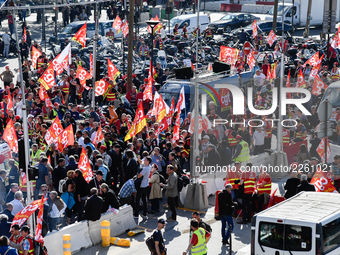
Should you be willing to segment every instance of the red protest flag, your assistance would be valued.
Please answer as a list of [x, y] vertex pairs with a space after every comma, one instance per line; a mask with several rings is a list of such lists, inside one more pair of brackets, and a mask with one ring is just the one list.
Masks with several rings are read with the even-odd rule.
[[[317, 152], [321, 158], [322, 162], [326, 162], [325, 155], [325, 147], [326, 141], [325, 143], [326, 138], [323, 138], [320, 142], [318, 147], [317, 148]], [[327, 139], [327, 163], [329, 160], [329, 158], [331, 154], [331, 150], [329, 144], [329, 139]]]
[[39, 79], [38, 82], [40, 82], [45, 88], [47, 90], [51, 89], [52, 87], [56, 85], [55, 78], [54, 70], [53, 69], [52, 65], [50, 65], [45, 71]]
[[320, 79], [318, 75], [316, 75], [314, 81], [312, 92], [313, 95], [317, 95], [316, 96], [321, 94], [321, 90], [324, 89], [326, 90], [328, 86]]
[[32, 64], [33, 68], [36, 69], [37, 61], [42, 54], [36, 47], [32, 46], [32, 50], [31, 54]]
[[310, 66], [317, 66], [319, 62], [320, 58], [319, 57], [319, 52], [317, 51], [314, 55], [305, 62], [302, 67], [304, 67], [308, 64], [310, 64]]
[[13, 121], [11, 118], [10, 120], [7, 124], [3, 134], [3, 140], [6, 141], [13, 152], [18, 153], [18, 141], [16, 132], [14, 126]]
[[144, 91], [143, 92], [143, 101], [148, 100], [152, 101], [153, 99], [153, 79], [150, 77], [148, 80], [148, 82], [146, 87]]
[[[155, 133], [156, 138], [160, 133], [164, 131], [169, 127], [168, 120], [169, 117], [166, 117], [162, 119], [162, 120], [159, 124], [159, 126]], [[171, 117], [170, 117], [171, 119], [173, 118]]]
[[72, 39], [73, 40], [77, 42], [81, 45], [83, 49], [86, 45], [86, 39], [87, 27], [87, 23], [84, 23], [84, 24], [78, 31], [74, 36]]
[[219, 60], [224, 62], [228, 64], [234, 65], [236, 60], [237, 60], [238, 53], [239, 51], [237, 49], [228, 47], [226, 46], [220, 46], [220, 51]]
[[42, 195], [42, 197], [40, 201], [39, 212], [37, 218], [37, 223], [35, 231], [35, 235], [34, 240], [39, 243], [44, 243], [44, 239], [42, 235], [42, 224], [43, 220], [44, 202], [44, 195]]
[[91, 52], [90, 53], [90, 74], [92, 78], [93, 76], [93, 58]]
[[124, 37], [128, 37], [127, 36], [129, 32], [129, 30], [128, 21], [127, 21], [122, 25], [121, 29]]
[[172, 117], [175, 111], [175, 102], [174, 97], [173, 95], [172, 101], [168, 115], [168, 116]]
[[91, 77], [90, 73], [87, 72], [83, 67], [79, 65], [77, 69], [76, 78], [78, 78], [80, 82], [80, 83], [82, 86], [86, 85], [86, 80], [90, 79]]
[[95, 85], [95, 96], [97, 96], [104, 95], [104, 94], [107, 90], [109, 86], [109, 82], [108, 84], [105, 80], [101, 79], [101, 80], [96, 82]]
[[84, 179], [89, 183], [92, 180], [93, 176], [93, 172], [91, 166], [89, 162], [89, 160], [84, 147], [83, 146], [82, 151], [79, 160], [78, 168], [81, 170], [82, 170]]
[[304, 77], [302, 70], [301, 68], [299, 71], [297, 85], [296, 87], [301, 88], [299, 87], [306, 88], [306, 85]]
[[100, 124], [96, 133], [93, 143], [96, 145], [104, 139], [104, 137], [102, 131], [101, 124]]
[[174, 143], [175, 142], [178, 140], [179, 140], [179, 136], [180, 122], [180, 112], [177, 112], [177, 115], [174, 129], [173, 134], [172, 142]]
[[313, 184], [314, 184], [315, 190], [318, 192], [330, 192], [337, 193], [336, 188], [335, 190], [332, 172], [325, 172], [320, 169], [322, 168], [319, 168], [315, 173], [310, 183]]
[[73, 127], [71, 123], [58, 137], [57, 140], [57, 144], [56, 148], [61, 152], [63, 151], [63, 149], [70, 145], [73, 145], [74, 143], [74, 138]]
[[247, 57], [247, 63], [250, 69], [251, 71], [255, 65], [256, 61], [253, 54], [251, 52]]
[[41, 83], [39, 91], [39, 96], [40, 100], [45, 101], [45, 100], [48, 96], [47, 92], [43, 85]]
[[63, 128], [62, 126], [59, 118], [58, 115], [57, 115], [52, 124], [46, 133], [45, 137], [44, 138], [48, 145], [49, 145], [54, 142], [55, 142], [56, 138], [63, 132]]
[[108, 74], [108, 75], [111, 80], [115, 80], [120, 74], [119, 70], [115, 67], [115, 65], [111, 62], [109, 58], [107, 58]]
[[277, 39], [275, 32], [272, 30], [271, 31], [266, 39], [266, 40], [270, 46], [270, 48]]
[[186, 108], [185, 105], [185, 96], [184, 87], [183, 85], [180, 91], [180, 95], [178, 99], [177, 106], [176, 104], [175, 112], [181, 113], [181, 110]]
[[117, 35], [121, 30], [121, 26], [122, 28], [123, 23], [119, 16], [117, 15], [114, 22], [113, 21], [112, 27], [117, 31]]
[[125, 137], [124, 141], [126, 141], [130, 139], [139, 133], [146, 125], [146, 119], [144, 113], [143, 105], [141, 104], [139, 104], [136, 112], [135, 117], [133, 124], [131, 128]]
[[8, 114], [8, 109], [12, 109], [14, 107], [14, 103], [11, 95], [9, 91], [9, 93], [7, 97], [8, 98], [6, 111], [7, 111]]
[[47, 198], [45, 198], [44, 197], [43, 202], [40, 201], [43, 199], [33, 201], [33, 202], [25, 207], [19, 212], [15, 215], [13, 220], [12, 221], [11, 227], [16, 224], [18, 224], [20, 228], [34, 212], [39, 208], [41, 204], [47, 201]]
[[253, 30], [253, 37], [256, 37], [258, 35], [257, 28], [257, 20], [255, 19], [251, 26], [251, 27]]
[[24, 26], [23, 38], [25, 43], [27, 41], [27, 37], [26, 28]]

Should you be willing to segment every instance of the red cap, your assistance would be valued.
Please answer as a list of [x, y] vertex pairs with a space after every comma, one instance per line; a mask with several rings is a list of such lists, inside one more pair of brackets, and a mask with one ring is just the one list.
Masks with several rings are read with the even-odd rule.
[[54, 105], [56, 107], [60, 105], [58, 102], [55, 102]]
[[237, 135], [236, 138], [238, 140], [242, 140], [242, 137], [239, 135]]
[[146, 77], [144, 80], [145, 83], [148, 83], [148, 79]]
[[16, 115], [15, 118], [15, 120], [20, 120], [20, 116]]
[[136, 78], [136, 74], [134, 74], [132, 75], [133, 79]]
[[106, 150], [107, 148], [107, 147], [103, 145], [101, 146], [100, 147], [101, 150]]

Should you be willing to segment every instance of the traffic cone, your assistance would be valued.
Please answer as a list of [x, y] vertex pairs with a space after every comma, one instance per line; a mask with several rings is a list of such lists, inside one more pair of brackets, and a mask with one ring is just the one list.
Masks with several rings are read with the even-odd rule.
[[128, 232], [128, 236], [132, 236], [142, 233], [146, 232], [145, 231], [144, 229], [135, 229], [137, 230], [133, 230]]
[[129, 241], [131, 240], [117, 238], [115, 237], [111, 237], [110, 239], [110, 243], [117, 246], [128, 247], [130, 247], [131, 242]]
[[212, 71], [212, 63], [209, 63], [208, 66], [207, 70], [210, 71]]

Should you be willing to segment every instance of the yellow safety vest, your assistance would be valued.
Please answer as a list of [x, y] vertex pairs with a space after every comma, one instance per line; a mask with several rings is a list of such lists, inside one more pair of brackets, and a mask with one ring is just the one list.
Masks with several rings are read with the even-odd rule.
[[207, 249], [205, 235], [205, 230], [203, 228], [199, 228], [193, 232], [196, 234], [198, 238], [198, 241], [197, 245], [193, 246], [191, 249], [191, 254], [194, 255], [203, 255], [207, 253]]
[[259, 187], [257, 188], [259, 196], [260, 195], [264, 193], [266, 193], [270, 195], [271, 193], [271, 182], [272, 184], [271, 180], [266, 184], [265, 183], [264, 187]]
[[249, 147], [248, 143], [242, 140], [239, 144], [241, 144], [242, 148], [241, 152], [235, 159], [235, 161], [243, 162], [248, 161], [250, 157], [249, 154]]
[[33, 151], [32, 149], [30, 154], [32, 155], [30, 157], [33, 163], [39, 162], [40, 158], [40, 155], [42, 151], [38, 149], [36, 153], [34, 154], [36, 155], [33, 155]]

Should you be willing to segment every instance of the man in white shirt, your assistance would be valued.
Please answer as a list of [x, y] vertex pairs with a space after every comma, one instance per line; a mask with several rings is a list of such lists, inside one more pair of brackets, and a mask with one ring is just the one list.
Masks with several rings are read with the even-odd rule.
[[52, 230], [57, 230], [57, 225], [62, 214], [65, 210], [66, 209], [66, 205], [60, 197], [58, 197], [58, 193], [55, 191], [51, 191], [49, 196], [51, 200], [51, 204], [49, 210], [48, 216], [49, 228], [50, 232], [54, 231]]
[[17, 191], [14, 196], [14, 200], [13, 200], [10, 202], [13, 206], [12, 215], [14, 216], [24, 208], [22, 201], [23, 197], [23, 193], [21, 191]]
[[[142, 178], [140, 186], [140, 188], [137, 188], [136, 203], [136, 210], [134, 214], [135, 217], [138, 217], [139, 211], [139, 207], [138, 207], [140, 199], [142, 199], [143, 205], [143, 218], [147, 218], [147, 188], [149, 185], [149, 178], [151, 170], [150, 164], [152, 163], [151, 157], [148, 156], [144, 158], [142, 166], [144, 166], [143, 167], [142, 171], [138, 174], [137, 178]], [[139, 159], [141, 165], [142, 161], [142, 160]]]
[[266, 134], [262, 127], [258, 127], [254, 133], [253, 136], [253, 146], [254, 150], [253, 154], [256, 155], [257, 155], [264, 152], [264, 141]]
[[263, 73], [262, 74], [260, 69], [257, 69], [254, 76], [254, 85], [256, 88], [256, 92], [261, 90], [262, 87], [266, 78], [264, 74]]
[[6, 28], [5, 32], [2, 37], [4, 43], [3, 56], [4, 57], [8, 57], [9, 55], [10, 41], [11, 39], [9, 33], [8, 35], [8, 31]]

